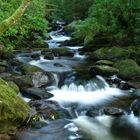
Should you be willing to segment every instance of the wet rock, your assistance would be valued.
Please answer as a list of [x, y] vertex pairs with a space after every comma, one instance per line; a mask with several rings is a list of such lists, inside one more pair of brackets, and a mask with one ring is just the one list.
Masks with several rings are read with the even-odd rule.
[[36, 53], [35, 53], [31, 55], [31, 59], [32, 58], [36, 60], [39, 60], [40, 58], [40, 54]]
[[104, 75], [113, 75], [118, 73], [120, 71], [118, 69], [110, 66], [104, 65], [95, 65], [90, 68], [90, 72], [91, 74], [94, 73]]
[[91, 108], [93, 109], [88, 110], [86, 114], [86, 115], [90, 117], [94, 117], [99, 116], [100, 112], [99, 113], [99, 109], [95, 108]]
[[37, 111], [38, 114], [47, 120], [54, 120], [62, 118], [68, 118], [70, 117], [68, 113], [65, 109], [60, 108], [60, 106], [54, 101], [48, 101], [43, 99], [41, 100], [31, 101], [30, 104], [31, 107], [35, 107]]
[[127, 79], [133, 79], [135, 77], [140, 76], [140, 68], [134, 60], [130, 59], [125, 59], [127, 60], [122, 60], [115, 64], [115, 66], [118, 70], [119, 68], [119, 74], [122, 78]]
[[22, 70], [23, 74], [31, 74], [37, 72], [42, 72], [43, 70], [36, 66], [31, 65], [27, 64], [23, 64], [20, 68]]
[[140, 116], [140, 99], [137, 99], [133, 101], [130, 108], [131, 110], [132, 112], [133, 110], [134, 115], [138, 117]]
[[112, 61], [106, 60], [98, 60], [100, 61], [96, 61], [95, 65], [104, 65], [113, 66], [114, 63]]
[[24, 121], [28, 114], [28, 110], [29, 108], [27, 104], [18, 96], [17, 95], [16, 91], [8, 85], [8, 83], [1, 79], [0, 80], [0, 133], [8, 132], [11, 131], [15, 131], [17, 127], [19, 127], [23, 121]]
[[121, 109], [113, 107], [107, 107], [103, 109], [103, 113], [106, 115], [115, 116], [119, 116], [124, 114], [124, 111]]
[[34, 72], [36, 73], [32, 73], [31, 76], [34, 87], [38, 87], [45, 86], [52, 84], [54, 81], [54, 76], [53, 78], [52, 74], [45, 72]]
[[73, 57], [74, 56], [73, 52], [72, 52], [67, 48], [54, 48], [56, 49], [52, 49], [52, 54], [53, 52], [54, 56], [58, 57], [61, 56]]
[[111, 60], [117, 61], [115, 60], [127, 58], [129, 57], [128, 53], [125, 49], [117, 47], [108, 47], [110, 48], [107, 47], [105, 48], [101, 48], [95, 51], [91, 54], [89, 58], [97, 60], [110, 60], [113, 61]]
[[22, 94], [27, 97], [30, 98], [38, 100], [41, 99], [47, 99], [53, 96], [51, 93], [47, 92], [47, 90], [38, 88], [34, 87], [36, 88], [28, 88], [22, 89]]
[[135, 87], [131, 85], [127, 82], [125, 81], [120, 81], [120, 83], [118, 83], [118, 88], [124, 90], [131, 90], [129, 89], [133, 88]]
[[53, 60], [54, 58], [53, 54], [51, 53], [47, 53], [44, 55], [44, 59], [46, 59]]
[[54, 63], [54, 66], [59, 67], [63, 67], [63, 65], [59, 63]]

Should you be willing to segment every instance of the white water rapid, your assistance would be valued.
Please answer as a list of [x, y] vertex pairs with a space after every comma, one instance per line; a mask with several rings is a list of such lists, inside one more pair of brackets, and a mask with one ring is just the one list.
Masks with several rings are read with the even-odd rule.
[[54, 96], [51, 98], [50, 99], [50, 100], [54, 100], [58, 102], [60, 105], [64, 107], [70, 104], [77, 104], [79, 108], [87, 107], [97, 105], [104, 105], [104, 104], [114, 100], [118, 97], [120, 96], [124, 96], [125, 94], [120, 90], [119, 89], [110, 87], [102, 77], [98, 76], [97, 78], [101, 81], [103, 86], [104, 84], [104, 88], [100, 88], [100, 86], [95, 82], [88, 82], [87, 84], [83, 85], [77, 85], [73, 83], [72, 82], [69, 86], [65, 85], [63, 86], [59, 89], [57, 89], [50, 91]]

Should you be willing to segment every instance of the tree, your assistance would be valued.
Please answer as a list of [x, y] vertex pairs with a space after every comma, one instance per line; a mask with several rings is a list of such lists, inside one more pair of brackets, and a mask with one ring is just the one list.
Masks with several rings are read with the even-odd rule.
[[20, 6], [19, 7], [10, 17], [6, 19], [1, 22], [0, 23], [0, 35], [1, 35], [8, 29], [15, 24], [16, 24], [17, 20], [22, 16], [27, 8], [30, 4], [32, 0], [23, 0]]

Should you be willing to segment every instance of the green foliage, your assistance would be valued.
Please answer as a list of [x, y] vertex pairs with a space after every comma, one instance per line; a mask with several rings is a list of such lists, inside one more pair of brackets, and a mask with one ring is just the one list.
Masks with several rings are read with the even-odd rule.
[[[45, 17], [46, 15], [47, 10], [46, 9], [46, 0], [33, 0], [31, 4], [28, 8], [24, 15], [21, 18], [17, 24], [9, 29], [4, 35], [0, 37], [0, 41], [9, 49], [19, 45], [23, 43], [21, 42], [26, 39], [26, 40], [30, 38], [30, 33], [34, 32], [35, 35], [35, 32], [42, 35], [46, 33], [48, 28], [48, 23]], [[2, 21], [7, 18], [11, 16], [20, 5], [22, 1], [23, 0], [0, 0], [0, 21]], [[38, 36], [37, 34], [36, 36]]]
[[52, 14], [52, 18], [60, 20], [58, 19], [62, 19], [68, 21], [68, 22], [76, 19], [84, 19], [87, 15], [88, 8], [90, 7], [93, 2], [93, 0], [48, 0], [48, 2], [55, 5], [55, 8]]
[[104, 40], [102, 39], [108, 40], [109, 38], [109, 43], [112, 45], [117, 44], [126, 45], [134, 43], [140, 44], [140, 27], [140, 1], [138, 0], [94, 0], [94, 1], [93, 5], [89, 8], [88, 14], [89, 13], [87, 18], [75, 26], [76, 30], [75, 34], [76, 36], [80, 36], [81, 34], [85, 36], [85, 44], [88, 44], [88, 42], [92, 42], [95, 43], [97, 38], [100, 38], [100, 40]]

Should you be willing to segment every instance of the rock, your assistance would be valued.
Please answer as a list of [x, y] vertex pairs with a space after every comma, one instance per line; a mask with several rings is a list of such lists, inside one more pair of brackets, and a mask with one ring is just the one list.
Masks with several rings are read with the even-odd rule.
[[20, 92], [19, 88], [15, 82], [12, 81], [8, 81], [10, 82], [7, 82], [10, 87], [14, 89], [16, 93], [19, 93]]
[[133, 80], [129, 80], [128, 83], [131, 87], [135, 88], [139, 88], [140, 90], [140, 81]]
[[29, 107], [28, 106], [17, 94], [14, 89], [9, 86], [4, 80], [0, 79], [0, 133], [5, 133], [11, 131], [15, 131], [17, 127], [19, 127], [21, 124], [25, 119], [28, 115], [28, 111]]
[[59, 67], [63, 67], [63, 65], [59, 63], [54, 63], [54, 66]]
[[39, 100], [31, 101], [30, 104], [31, 107], [35, 107], [36, 109], [38, 114], [42, 116], [47, 120], [54, 120], [62, 118], [67, 118], [65, 117], [69, 118], [68, 113], [67, 111], [61, 108], [60, 107], [55, 101], [48, 101], [45, 99], [41, 99], [43, 100]]
[[40, 58], [40, 54], [36, 53], [35, 53], [31, 55], [31, 59], [32, 58], [36, 60], [39, 60]]
[[134, 60], [130, 59], [125, 59], [127, 60], [122, 60], [115, 64], [114, 66], [118, 69], [119, 69], [119, 74], [122, 78], [127, 79], [133, 79], [138, 76], [139, 78], [140, 74], [140, 68]]
[[37, 72], [42, 72], [43, 70], [36, 66], [31, 65], [27, 64], [23, 64], [20, 68], [22, 70], [23, 74], [31, 74]]
[[73, 52], [72, 52], [67, 48], [54, 48], [56, 49], [52, 49], [52, 54], [53, 52], [54, 56], [58, 57], [61, 56], [73, 57], [74, 56]]
[[113, 75], [119, 72], [120, 71], [116, 68], [110, 66], [104, 65], [95, 65], [90, 68], [90, 72], [91, 74], [94, 73], [102, 75]]
[[115, 61], [119, 59], [122, 59], [130, 57], [129, 56], [128, 52], [126, 50], [122, 48], [116, 47], [111, 47], [107, 48], [101, 48], [93, 52], [89, 57], [89, 58], [97, 60], [111, 60]]
[[45, 72], [34, 72], [36, 73], [32, 73], [31, 76], [34, 87], [38, 87], [45, 86], [52, 84], [54, 81], [54, 76], [53, 78], [52, 74]]
[[127, 82], [125, 81], [120, 81], [120, 83], [118, 83], [118, 88], [124, 90], [131, 90], [129, 89], [133, 88], [135, 87], [131, 85]]
[[117, 116], [123, 115], [124, 113], [125, 112], [121, 109], [113, 107], [106, 107], [103, 109], [103, 113], [106, 115]]
[[47, 99], [53, 96], [51, 93], [47, 92], [47, 90], [38, 88], [36, 87], [32, 87], [34, 88], [28, 88], [22, 89], [22, 94], [26, 97], [33, 99], [39, 100], [40, 99]]
[[86, 114], [86, 115], [90, 117], [94, 117], [99, 116], [100, 112], [99, 113], [99, 109], [95, 108], [91, 108], [93, 109], [88, 110]]
[[12, 76], [8, 78], [5, 79], [9, 81], [14, 81], [18, 86], [20, 89], [25, 88], [29, 88], [34, 86], [34, 84], [33, 84], [31, 76], [27, 75], [23, 75], [25, 76]]
[[53, 60], [54, 58], [53, 54], [48, 52], [48, 54], [47, 52], [44, 56], [44, 60], [45, 59]]
[[133, 110], [134, 115], [138, 117], [140, 116], [140, 99], [137, 99], [133, 101], [130, 108], [131, 110], [132, 112]]
[[97, 60], [95, 64], [98, 65], [106, 65], [113, 66], [115, 64], [111, 61], [107, 60], [99, 60], [98, 62]]

